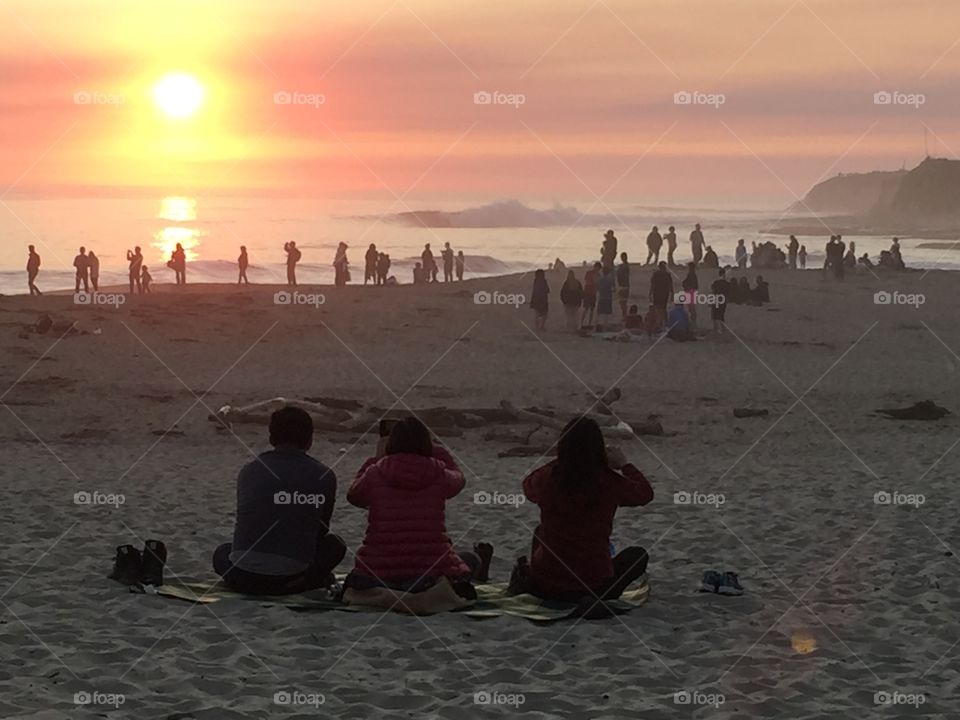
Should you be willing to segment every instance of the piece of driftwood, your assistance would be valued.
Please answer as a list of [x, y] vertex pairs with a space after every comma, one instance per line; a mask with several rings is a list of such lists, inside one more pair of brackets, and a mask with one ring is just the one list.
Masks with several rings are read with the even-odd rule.
[[499, 458], [518, 457], [524, 457], [541, 456], [546, 459], [555, 455], [556, 451], [555, 447], [551, 448], [542, 446], [537, 447], [531, 446], [515, 446], [497, 453]]
[[929, 400], [924, 400], [905, 408], [900, 408], [878, 409], [876, 412], [892, 419], [905, 420], [920, 420], [927, 421], [938, 420], [950, 414], [950, 411]]
[[358, 411], [363, 409], [364, 405], [360, 401], [353, 399], [348, 399], [328, 397], [305, 397], [306, 401], [319, 404], [326, 407], [350, 411]]
[[660, 422], [653, 420], [625, 420], [626, 424], [630, 427], [635, 435], [640, 436], [665, 436], [664, 428]]
[[[559, 430], [563, 430], [567, 423], [557, 418], [548, 416], [532, 411], [517, 408], [508, 401], [503, 399], [500, 406], [513, 413], [518, 417], [538, 423], [544, 426]], [[599, 416], [594, 418], [598, 422], [604, 434], [610, 437], [626, 439], [634, 436], [633, 431], [629, 425], [613, 417]]]
[[733, 411], [734, 416], [738, 418], [763, 417], [769, 415], [769, 411], [766, 409], [738, 408], [734, 408]]

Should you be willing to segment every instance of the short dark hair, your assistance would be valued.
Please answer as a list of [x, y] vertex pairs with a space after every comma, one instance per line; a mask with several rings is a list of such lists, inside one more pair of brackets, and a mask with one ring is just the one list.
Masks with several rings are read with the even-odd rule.
[[425, 424], [415, 417], [410, 416], [395, 423], [386, 444], [385, 453], [387, 455], [406, 453], [432, 457], [433, 453], [433, 446], [429, 431]]
[[286, 406], [272, 413], [269, 425], [269, 431], [270, 443], [275, 447], [282, 445], [291, 445], [304, 450], [309, 449], [312, 444], [314, 428], [311, 416], [303, 409], [290, 406]]

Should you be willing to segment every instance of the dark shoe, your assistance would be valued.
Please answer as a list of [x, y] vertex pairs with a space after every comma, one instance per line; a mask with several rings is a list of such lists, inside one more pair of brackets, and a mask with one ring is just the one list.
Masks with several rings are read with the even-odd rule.
[[144, 585], [151, 585], [156, 587], [164, 585], [164, 569], [167, 558], [167, 550], [163, 542], [155, 540], [147, 540], [145, 544], [142, 556], [142, 565], [141, 580]]
[[521, 556], [517, 561], [512, 571], [507, 590], [507, 595], [512, 595], [523, 594], [527, 592], [528, 582], [529, 566], [526, 556]]
[[131, 545], [118, 546], [113, 570], [107, 577], [128, 586], [138, 585], [141, 581], [143, 561], [140, 551]]

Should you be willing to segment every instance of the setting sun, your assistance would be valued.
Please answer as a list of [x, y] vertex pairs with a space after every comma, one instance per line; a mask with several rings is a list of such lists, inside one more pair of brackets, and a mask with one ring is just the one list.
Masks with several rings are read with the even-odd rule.
[[166, 75], [158, 81], [153, 90], [154, 101], [160, 110], [169, 117], [178, 119], [190, 117], [195, 114], [203, 102], [205, 94], [204, 86], [192, 75], [180, 73]]

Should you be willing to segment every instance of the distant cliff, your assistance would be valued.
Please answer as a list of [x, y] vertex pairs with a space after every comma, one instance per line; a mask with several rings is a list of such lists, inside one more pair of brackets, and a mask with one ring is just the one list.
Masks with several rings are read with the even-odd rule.
[[906, 174], [899, 183], [897, 190], [889, 202], [878, 205], [872, 215], [879, 221], [926, 228], [953, 226], [960, 227], [960, 161], [955, 160], [927, 158], [917, 167]]
[[897, 171], [876, 171], [868, 173], [841, 174], [819, 183], [808, 192], [801, 202], [795, 203], [790, 209], [791, 213], [800, 214], [864, 216], [874, 211], [878, 204], [893, 197], [899, 184], [908, 173], [905, 169]]

